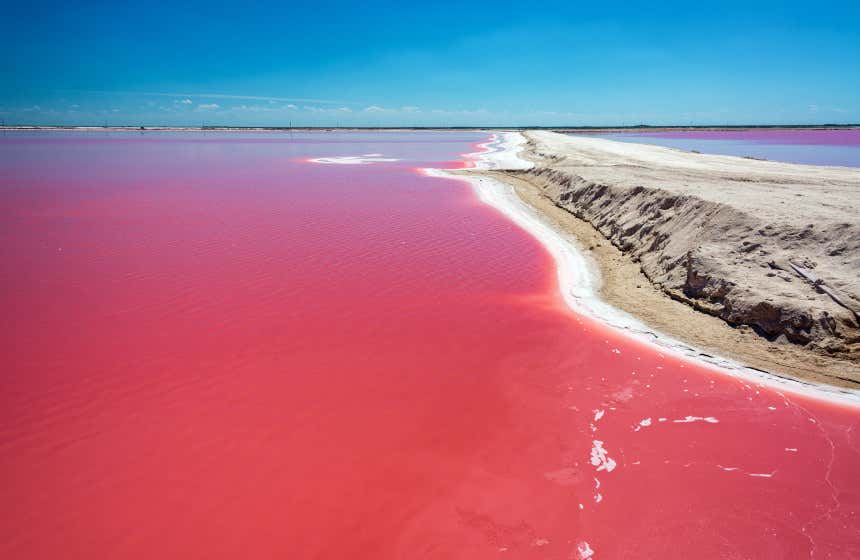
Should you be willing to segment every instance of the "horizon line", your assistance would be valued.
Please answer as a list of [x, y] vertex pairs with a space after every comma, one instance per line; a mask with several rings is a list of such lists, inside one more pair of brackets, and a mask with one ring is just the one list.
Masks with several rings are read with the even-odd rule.
[[159, 125], [125, 124], [108, 125], [94, 124], [63, 125], [59, 124], [40, 125], [36, 124], [5, 124], [0, 124], [0, 129], [97, 129], [148, 130], [162, 129], [171, 130], [228, 130], [232, 129], [249, 130], [354, 130], [358, 129], [381, 130], [412, 129], [452, 129], [479, 129], [522, 130], [534, 129], [555, 130], [649, 129], [688, 129], [697, 128], [720, 129], [743, 128], [860, 128], [860, 123], [774, 124], [761, 123], [731, 124], [678, 124], [656, 125], [643, 124], [631, 125], [437, 125], [390, 125], [386, 126], [372, 125], [335, 126], [323, 125], [294, 126], [290, 125]]

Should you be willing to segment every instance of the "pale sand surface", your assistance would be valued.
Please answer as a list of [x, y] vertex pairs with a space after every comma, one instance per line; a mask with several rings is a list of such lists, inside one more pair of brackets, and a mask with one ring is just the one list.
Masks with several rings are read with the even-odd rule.
[[[601, 295], [609, 303], [636, 316], [649, 327], [701, 349], [777, 374], [845, 387], [860, 387], [860, 337], [853, 309], [859, 309], [860, 235], [856, 217], [860, 211], [860, 169], [806, 166], [690, 153], [665, 148], [538, 132], [525, 133], [529, 141], [520, 155], [534, 162], [534, 169], [481, 171], [514, 186], [518, 195], [554, 226], [573, 235], [598, 262], [602, 279]], [[824, 286], [814, 286], [804, 275], [823, 280]]]

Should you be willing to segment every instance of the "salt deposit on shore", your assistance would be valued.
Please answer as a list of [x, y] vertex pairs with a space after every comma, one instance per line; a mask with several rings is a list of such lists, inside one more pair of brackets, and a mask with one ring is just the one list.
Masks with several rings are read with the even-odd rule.
[[608, 303], [602, 296], [600, 271], [602, 263], [596, 262], [573, 236], [552, 225], [544, 213], [525, 203], [508, 181], [502, 181], [481, 174], [497, 170], [514, 171], [528, 174], [536, 172], [533, 162], [519, 157], [528, 141], [522, 133], [496, 133], [484, 147], [486, 151], [473, 154], [475, 167], [470, 170], [457, 172], [429, 169], [427, 174], [464, 179], [470, 183], [481, 200], [503, 212], [513, 221], [540, 240], [558, 264], [559, 286], [568, 305], [577, 312], [596, 318], [608, 325], [625, 330], [632, 336], [656, 345], [662, 349], [701, 362], [706, 362], [720, 371], [785, 390], [806, 394], [813, 392], [820, 396], [847, 402], [860, 403], [860, 395], [857, 391], [791, 379], [745, 366], [740, 360], [721, 357], [698, 349], [675, 336], [659, 331], [625, 311]]

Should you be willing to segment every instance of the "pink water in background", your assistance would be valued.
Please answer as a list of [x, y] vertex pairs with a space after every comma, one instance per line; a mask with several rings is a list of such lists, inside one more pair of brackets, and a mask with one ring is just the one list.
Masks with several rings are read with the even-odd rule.
[[806, 164], [860, 167], [860, 129], [739, 129], [735, 130], [685, 130], [649, 132], [643, 131], [603, 134], [598, 137], [629, 142], [651, 144], [704, 153], [739, 156]]
[[[479, 202], [466, 184], [423, 176], [415, 168], [456, 166], [483, 136], [457, 133], [363, 134], [40, 133], [5, 136], [0, 143], [0, 250], [3, 330], [0, 405], [0, 558], [393, 558], [854, 558], [860, 556], [860, 416], [855, 408], [782, 393], [666, 356], [567, 310], [559, 296], [554, 264], [542, 246], [503, 216]], [[363, 165], [313, 165], [308, 158], [374, 153], [401, 161]]]

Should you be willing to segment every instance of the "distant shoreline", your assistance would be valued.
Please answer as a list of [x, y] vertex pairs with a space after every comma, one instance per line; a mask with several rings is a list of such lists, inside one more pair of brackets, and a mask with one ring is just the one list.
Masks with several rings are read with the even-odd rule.
[[158, 131], [221, 131], [252, 132], [355, 131], [514, 131], [540, 130], [565, 133], [661, 132], [684, 131], [732, 131], [755, 130], [849, 130], [860, 129], [860, 124], [764, 125], [679, 125], [654, 126], [646, 125], [622, 126], [500, 126], [424, 127], [420, 126], [374, 127], [333, 127], [329, 126], [311, 127], [197, 126], [176, 126], [118, 125], [114, 126], [56, 125], [0, 125], [0, 130], [50, 131], [55, 130], [96, 131], [128, 131], [135, 132]]

